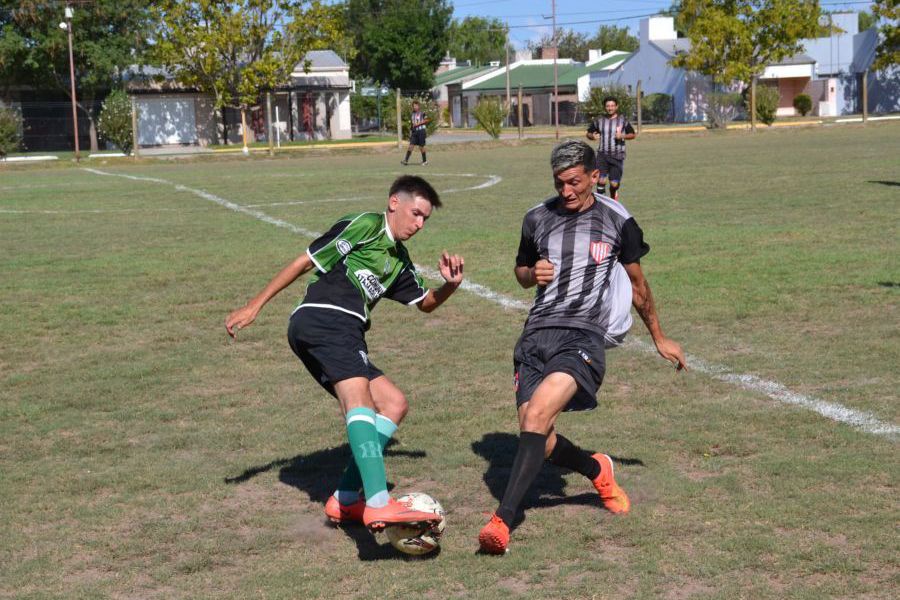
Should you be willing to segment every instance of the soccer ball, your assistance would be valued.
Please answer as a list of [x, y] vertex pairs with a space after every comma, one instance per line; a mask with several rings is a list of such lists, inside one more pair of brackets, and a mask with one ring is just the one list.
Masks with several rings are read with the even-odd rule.
[[408, 503], [412, 509], [425, 512], [433, 512], [442, 518], [437, 524], [431, 525], [396, 524], [388, 526], [385, 531], [390, 542], [397, 550], [410, 555], [424, 555], [438, 549], [445, 527], [444, 511], [440, 503], [427, 494], [421, 493], [411, 493], [398, 499], [399, 502]]

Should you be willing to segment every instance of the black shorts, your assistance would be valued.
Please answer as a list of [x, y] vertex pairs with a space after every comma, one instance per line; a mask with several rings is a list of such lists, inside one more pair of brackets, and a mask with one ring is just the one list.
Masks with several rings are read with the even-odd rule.
[[369, 361], [367, 347], [364, 336], [365, 324], [359, 319], [349, 314], [334, 309], [307, 307], [296, 310], [290, 319], [288, 330], [288, 341], [293, 351], [301, 360], [309, 372], [326, 391], [335, 396], [334, 383], [352, 377], [365, 377], [372, 381], [384, 373]]
[[607, 178], [611, 181], [616, 182], [620, 182], [623, 176], [624, 164], [624, 158], [619, 159], [609, 155], [603, 154], [597, 154], [597, 167], [600, 172], [601, 179]]
[[579, 388], [564, 411], [590, 410], [597, 406], [596, 395], [605, 374], [605, 342], [602, 334], [580, 329], [558, 328], [542, 328], [525, 331], [517, 342], [514, 353], [514, 370], [517, 407], [529, 401], [534, 392], [545, 377], [554, 372], [561, 372], [572, 375]]
[[426, 144], [426, 129], [420, 130], [412, 130], [410, 138], [410, 145], [412, 145], [424, 147]]

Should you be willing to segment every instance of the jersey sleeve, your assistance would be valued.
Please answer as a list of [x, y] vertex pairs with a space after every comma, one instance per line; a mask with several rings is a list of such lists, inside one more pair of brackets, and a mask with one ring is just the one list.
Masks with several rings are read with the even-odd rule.
[[643, 238], [643, 232], [639, 226], [633, 218], [628, 218], [623, 225], [621, 233], [621, 247], [619, 255], [619, 261], [623, 264], [639, 263], [641, 258], [649, 252], [650, 248]]
[[381, 228], [381, 219], [379, 215], [364, 213], [357, 215], [343, 218], [333, 225], [330, 230], [312, 242], [307, 250], [307, 253], [319, 271], [324, 273], [330, 271], [333, 266], [343, 260], [351, 251], [377, 236]]
[[632, 125], [629, 121], [626, 120], [623, 129], [623, 133], [626, 134], [634, 134], [636, 133]]
[[411, 264], [406, 266], [394, 282], [385, 293], [385, 297], [395, 301], [410, 305], [416, 304], [426, 297], [428, 289], [423, 280]]
[[539, 250], [535, 242], [534, 237], [535, 226], [530, 212], [524, 217], [518, 252], [516, 258], [516, 266], [522, 266], [533, 267], [540, 257]]

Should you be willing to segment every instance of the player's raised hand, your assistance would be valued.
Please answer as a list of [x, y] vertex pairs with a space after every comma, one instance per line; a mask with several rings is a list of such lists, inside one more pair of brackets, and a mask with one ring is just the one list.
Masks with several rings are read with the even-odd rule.
[[535, 283], [540, 286], [548, 285], [553, 279], [555, 273], [554, 264], [545, 258], [541, 258], [535, 263], [534, 270]]
[[665, 337], [656, 342], [656, 346], [659, 353], [665, 359], [674, 364], [677, 371], [687, 370], [686, 359], [680, 344], [673, 340]]
[[461, 283], [463, 279], [464, 261], [463, 257], [453, 254], [449, 254], [445, 249], [442, 254], [439, 260], [439, 269], [443, 278], [449, 283], [457, 284]]
[[248, 305], [246, 305], [230, 313], [225, 322], [225, 327], [228, 334], [233, 338], [235, 338], [238, 330], [249, 326], [255, 319], [258, 312]]

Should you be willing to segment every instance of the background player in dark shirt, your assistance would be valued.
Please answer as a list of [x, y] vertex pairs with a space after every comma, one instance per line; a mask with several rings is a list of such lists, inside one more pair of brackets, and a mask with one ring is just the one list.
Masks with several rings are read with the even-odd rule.
[[420, 109], [420, 103], [415, 100], [412, 104], [410, 140], [405, 157], [401, 162], [403, 165], [407, 165], [412, 151], [415, 146], [420, 148], [422, 159], [422, 165], [427, 165], [426, 150], [425, 152], [427, 125], [431, 120]]
[[624, 169], [625, 151], [625, 141], [634, 139], [636, 135], [635, 131], [626, 118], [618, 113], [618, 101], [613, 97], [608, 97], [603, 100], [607, 115], [592, 121], [588, 128], [586, 137], [594, 141], [599, 140], [597, 155], [597, 167], [599, 171], [598, 192], [605, 195], [607, 179], [609, 181], [611, 198], [618, 199], [618, 193]]
[[592, 410], [605, 372], [604, 334], [609, 322], [604, 322], [603, 297], [616, 263], [622, 263], [632, 284], [632, 303], [648, 329], [660, 355], [681, 370], [687, 361], [679, 344], [662, 334], [650, 289], [639, 262], [649, 250], [639, 226], [621, 204], [591, 191], [598, 178], [593, 150], [585, 142], [568, 140], [555, 147], [550, 159], [558, 195], [529, 210], [524, 220], [514, 275], [523, 288], [538, 287], [536, 297], [514, 353], [516, 393], [520, 431], [518, 449], [500, 506], [480, 533], [479, 542], [484, 553], [503, 554], [508, 546], [509, 530], [522, 500], [547, 458], [552, 464], [576, 471], [591, 480], [605, 508], [615, 513], [627, 513], [631, 505], [626, 494], [615, 482], [612, 462], [608, 455], [585, 451], [555, 431], [555, 420], [562, 410]]

